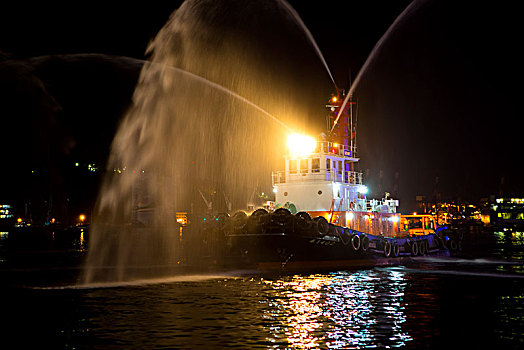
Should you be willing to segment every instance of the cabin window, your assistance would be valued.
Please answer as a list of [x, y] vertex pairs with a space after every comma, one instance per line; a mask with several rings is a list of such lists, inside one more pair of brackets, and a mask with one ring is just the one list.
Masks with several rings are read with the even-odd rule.
[[297, 161], [295, 160], [290, 160], [289, 163], [289, 170], [290, 174], [296, 174], [297, 172]]
[[312, 161], [312, 172], [315, 173], [319, 173], [320, 171], [320, 158], [313, 158]]
[[308, 160], [306, 159], [301, 159], [300, 162], [300, 172], [303, 173], [307, 173], [308, 171]]
[[331, 170], [331, 159], [329, 158], [327, 158], [326, 164], [326, 168], [328, 172]]

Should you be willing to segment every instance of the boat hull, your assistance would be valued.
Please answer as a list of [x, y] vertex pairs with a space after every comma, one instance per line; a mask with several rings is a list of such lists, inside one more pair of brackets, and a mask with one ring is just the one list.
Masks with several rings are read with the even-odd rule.
[[229, 267], [252, 268], [263, 270], [306, 270], [396, 265], [410, 263], [419, 256], [449, 256], [454, 250], [458, 250], [458, 244], [451, 244], [451, 239], [444, 235], [435, 233], [413, 237], [387, 237], [365, 233], [328, 223], [327, 229], [313, 220], [308, 221], [298, 217], [290, 215], [265, 214], [255, 218], [250, 217], [244, 224], [226, 232], [225, 264]]

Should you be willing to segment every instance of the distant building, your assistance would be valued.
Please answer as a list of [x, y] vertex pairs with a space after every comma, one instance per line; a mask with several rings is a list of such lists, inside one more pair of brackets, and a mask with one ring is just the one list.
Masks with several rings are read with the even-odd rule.
[[0, 227], [12, 226], [14, 223], [15, 218], [14, 217], [14, 212], [13, 207], [9, 204], [0, 204]]
[[524, 227], [524, 198], [497, 198], [491, 202], [490, 207], [490, 219], [492, 224], [500, 226], [509, 227]]
[[480, 204], [473, 204], [469, 202], [452, 200], [446, 201], [445, 200], [436, 202], [429, 201], [428, 202], [424, 196], [417, 196], [416, 198], [418, 209], [418, 213], [430, 214], [434, 216], [439, 226], [472, 224], [482, 224], [487, 225], [490, 223], [488, 210], [481, 200]]

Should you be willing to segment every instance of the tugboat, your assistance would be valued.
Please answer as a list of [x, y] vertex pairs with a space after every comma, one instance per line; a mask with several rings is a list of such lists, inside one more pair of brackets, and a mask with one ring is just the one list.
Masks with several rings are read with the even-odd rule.
[[455, 239], [438, 230], [434, 218], [430, 216], [410, 216], [397, 213], [399, 201], [390, 197], [388, 193], [380, 200], [366, 198], [368, 190], [364, 184], [362, 173], [355, 170], [359, 159], [356, 155], [356, 121], [353, 117], [354, 101], [348, 96], [338, 94], [332, 96], [326, 106], [328, 110], [327, 120], [328, 132], [321, 135], [320, 140], [298, 135], [291, 135], [288, 140], [289, 153], [285, 156], [284, 169], [272, 173], [272, 182], [276, 200], [265, 207], [254, 210], [251, 214], [241, 211], [233, 215], [221, 214], [216, 217], [216, 228], [226, 236], [226, 265], [281, 270], [321, 268], [345, 268], [349, 267], [399, 264], [418, 256], [427, 255], [448, 255], [459, 246]]

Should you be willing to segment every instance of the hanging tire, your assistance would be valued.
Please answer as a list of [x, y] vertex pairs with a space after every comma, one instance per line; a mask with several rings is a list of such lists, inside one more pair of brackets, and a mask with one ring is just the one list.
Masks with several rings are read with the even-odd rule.
[[247, 231], [252, 234], [262, 234], [266, 233], [268, 224], [268, 220], [269, 218], [267, 213], [267, 211], [265, 215], [263, 212], [258, 212], [257, 214], [253, 213], [248, 219], [247, 224]]
[[247, 214], [244, 212], [237, 212], [232, 216], [231, 221], [233, 228], [233, 230], [237, 233], [245, 228], [247, 221]]
[[425, 255], [425, 248], [424, 243], [423, 241], [419, 241], [417, 242], [419, 254], [421, 256]]
[[413, 256], [417, 256], [419, 253], [419, 246], [417, 242], [418, 241], [412, 241], [410, 245], [411, 245], [410, 249], [412, 257]]
[[309, 222], [310, 220], [311, 222], [311, 215], [310, 217], [309, 213], [301, 211], [294, 215], [304, 220]]
[[383, 250], [384, 256], [387, 258], [389, 258], [392, 252], [392, 246], [390, 241], [388, 240], [387, 239], [384, 243]]
[[313, 219], [315, 221], [317, 228], [318, 235], [322, 236], [326, 235], [329, 231], [330, 227], [329, 228], [329, 224], [325, 218], [321, 216], [320, 216]]
[[300, 217], [294, 216], [293, 218], [295, 230], [295, 232], [299, 234], [304, 235], [309, 231], [309, 228], [310, 222], [305, 220], [304, 219]]
[[423, 241], [425, 248], [425, 253], [428, 254], [429, 254], [430, 247], [429, 240], [427, 240], [427, 239]]
[[250, 215], [253, 216], [257, 216], [264, 215], [268, 214], [268, 211], [267, 210], [263, 208], [260, 208], [256, 210]]
[[354, 250], [357, 251], [360, 249], [361, 243], [360, 236], [356, 234], [353, 234], [351, 238], [351, 243]]
[[274, 212], [274, 214], [279, 215], [291, 215], [291, 212], [286, 208], [281, 207], [281, 208], [276, 209]]
[[216, 223], [216, 226], [219, 231], [221, 231], [225, 230], [228, 226], [230, 217], [229, 218], [229, 214], [225, 213], [220, 213], [216, 215], [215, 219]]
[[369, 237], [365, 236], [367, 235], [362, 235], [364, 236], [361, 239], [361, 247], [364, 252], [368, 250], [369, 248]]
[[400, 253], [400, 245], [395, 243], [392, 248], [392, 253], [394, 257], [399, 257]]
[[[295, 217], [291, 215], [287, 209], [284, 208], [280, 208], [272, 214], [270, 216], [272, 227], [276, 228], [278, 231], [290, 233], [293, 231], [293, 221]], [[280, 211], [279, 209], [284, 209]]]

